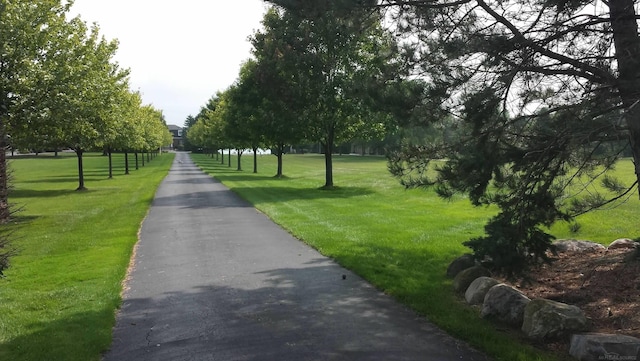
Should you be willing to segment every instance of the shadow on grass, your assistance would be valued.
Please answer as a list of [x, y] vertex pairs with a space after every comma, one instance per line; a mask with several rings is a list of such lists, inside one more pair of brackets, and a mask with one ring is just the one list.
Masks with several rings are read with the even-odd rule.
[[38, 198], [40, 197], [45, 198], [63, 196], [69, 195], [77, 193], [74, 189], [52, 190], [44, 190], [22, 189], [18, 189], [10, 192], [10, 197], [23, 198]]
[[211, 175], [213, 176], [221, 181], [276, 181], [280, 180], [285, 181], [292, 178], [286, 177], [288, 176], [277, 177], [274, 175], [270, 176], [266, 175], [248, 174], [243, 174], [242, 172], [235, 171], [231, 172], [218, 172]]
[[60, 153], [57, 157], [52, 153], [41, 153], [37, 155], [33, 154], [16, 154], [12, 156], [8, 155], [6, 160], [12, 161], [10, 160], [27, 159], [37, 159], [58, 160], [67, 160], [70, 158], [76, 158], [76, 155], [73, 153]]
[[22, 226], [27, 225], [31, 222], [39, 218], [39, 216], [35, 216], [31, 215], [29, 216], [21, 215], [21, 211], [19, 209], [11, 219], [11, 223], [12, 223], [18, 226]]
[[[166, 184], [183, 184], [204, 185], [209, 184], [216, 185], [207, 190], [194, 191], [156, 198], [152, 206], [166, 207], [164, 206], [195, 209], [235, 207], [250, 207], [265, 202], [284, 202], [293, 200], [330, 199], [335, 199], [365, 195], [373, 193], [370, 189], [354, 187], [350, 188], [342, 188], [338, 191], [329, 192], [316, 189], [298, 189], [286, 187], [254, 187], [229, 189], [223, 186], [219, 180], [206, 176], [170, 181]], [[248, 203], [245, 199], [254, 199], [253, 204]], [[250, 194], [251, 198], [244, 198]]]
[[[368, 155], [364, 156], [358, 155], [333, 155], [332, 159], [338, 163], [364, 163], [362, 162], [371, 163], [377, 163], [383, 160], [387, 160], [386, 156]], [[324, 159], [324, 155], [320, 156]]]
[[16, 361], [51, 360], [79, 361], [88, 360], [97, 360], [101, 352], [108, 348], [114, 309], [104, 309], [99, 311], [74, 314], [60, 319], [46, 320], [27, 325], [25, 334], [0, 344], [0, 359]]
[[332, 199], [340, 199], [376, 194], [372, 189], [363, 187], [342, 187], [329, 191], [316, 188], [297, 188], [269, 186], [271, 187], [235, 187], [230, 189], [245, 199], [252, 199], [255, 205], [263, 203], [284, 202], [295, 200]]
[[[36, 179], [32, 179], [20, 180], [19, 184], [20, 183], [33, 183], [37, 184], [56, 183], [77, 183], [79, 178], [77, 174], [75, 175], [68, 175], [52, 175]], [[99, 182], [111, 180], [108, 177], [108, 172], [96, 171], [89, 171], [84, 173], [84, 178], [85, 182]], [[124, 172], [114, 172], [113, 177], [125, 176]]]
[[44, 183], [44, 184], [51, 183], [51, 184], [58, 183], [69, 183], [78, 182], [78, 177], [68, 176], [48, 176], [50, 177], [34, 179], [20, 180], [19, 184], [20, 183], [33, 183], [37, 184]]
[[[252, 199], [253, 206], [266, 202], [284, 202], [294, 200], [333, 199], [338, 199], [368, 195], [376, 193], [371, 188], [359, 187], [335, 187], [329, 190], [318, 188], [295, 188], [283, 186], [266, 186], [262, 187], [231, 187], [230, 189], [239, 195], [244, 199]], [[218, 183], [228, 182], [269, 181], [277, 181], [281, 180], [285, 183], [289, 178], [285, 176], [280, 178], [273, 176], [268, 176], [251, 173], [245, 173], [233, 169], [217, 168], [211, 169], [205, 168], [204, 173], [213, 178], [209, 178], [197, 177], [192, 179], [171, 181], [169, 183], [179, 183], [200, 184], [208, 182], [206, 179], [212, 179]], [[192, 170], [187, 174], [202, 174], [202, 172]]]
[[284, 181], [292, 179], [296, 179], [296, 177], [291, 177], [286, 174], [278, 177], [275, 173], [266, 175], [262, 172], [258, 173], [253, 173], [253, 170], [242, 170], [238, 171], [236, 168], [218, 167], [210, 168], [205, 167], [201, 168], [203, 172], [224, 182], [227, 181], [276, 181], [280, 180]]

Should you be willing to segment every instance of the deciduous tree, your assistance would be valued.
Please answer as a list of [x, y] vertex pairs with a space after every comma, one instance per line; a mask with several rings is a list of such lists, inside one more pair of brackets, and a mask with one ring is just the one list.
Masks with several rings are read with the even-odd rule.
[[31, 144], [38, 134], [43, 135], [36, 128], [28, 133], [21, 133], [21, 130], [27, 128], [27, 123], [35, 116], [39, 116], [43, 109], [36, 106], [46, 99], [42, 90], [33, 86], [33, 80], [43, 73], [38, 70], [51, 56], [56, 47], [59, 32], [66, 27], [65, 13], [69, 10], [70, 4], [63, 5], [58, 0], [43, 0], [28, 2], [2, 0], [0, 4], [0, 223], [10, 218], [8, 169], [5, 155], [9, 140], [16, 144], [27, 144], [21, 141], [21, 135], [32, 134]]
[[[264, 31], [256, 32], [251, 39], [253, 47], [253, 54], [256, 60], [255, 75], [255, 88], [260, 93], [261, 101], [259, 105], [261, 128], [266, 146], [270, 148], [273, 155], [277, 157], [277, 169], [275, 177], [283, 177], [283, 160], [286, 146], [297, 143], [306, 137], [306, 120], [302, 114], [304, 99], [303, 92], [305, 80], [297, 76], [300, 64], [296, 64], [296, 57], [284, 56], [284, 51], [291, 49], [291, 38], [292, 34], [288, 34], [287, 22], [282, 12], [272, 7], [265, 15], [263, 21]], [[290, 24], [294, 29], [296, 24]]]
[[324, 188], [333, 188], [332, 156], [335, 144], [350, 140], [362, 133], [377, 129], [384, 129], [391, 118], [387, 113], [381, 112], [368, 101], [372, 93], [397, 80], [404, 69], [400, 60], [395, 39], [380, 25], [383, 17], [380, 12], [360, 6], [346, 7], [343, 2], [292, 2], [279, 2], [285, 9], [273, 9], [264, 17], [264, 32], [256, 34], [253, 42], [258, 63], [274, 64], [269, 68], [277, 70], [268, 73], [284, 84], [280, 97], [292, 104], [282, 108], [296, 124], [301, 124], [303, 131], [297, 133], [308, 140], [320, 142], [323, 147], [326, 168]]
[[[242, 65], [238, 79], [235, 84], [226, 91], [227, 106], [226, 113], [227, 123], [228, 129], [227, 133], [231, 138], [242, 142], [247, 148], [251, 148], [253, 152], [253, 172], [257, 174], [257, 157], [258, 149], [264, 144], [265, 138], [265, 123], [264, 118], [266, 111], [263, 109], [264, 97], [269, 96], [260, 90], [265, 91], [260, 85], [258, 80], [257, 63], [253, 60], [248, 60]], [[238, 159], [238, 170], [240, 170], [240, 153]]]
[[195, 124], [189, 128], [187, 135], [191, 143], [206, 150], [216, 151], [221, 149], [222, 157], [221, 163], [224, 164], [224, 149], [232, 146], [226, 138], [225, 131], [225, 120], [223, 116], [224, 109], [223, 98], [223, 92], [218, 92], [216, 95], [211, 97], [205, 106], [202, 107], [199, 113], [195, 118]]
[[111, 122], [115, 121], [114, 115], [120, 96], [128, 87], [128, 71], [120, 69], [113, 59], [118, 46], [117, 41], [108, 41], [99, 35], [99, 28], [95, 25], [90, 28], [79, 18], [74, 18], [58, 31], [54, 47], [46, 49], [47, 57], [41, 62], [36, 64], [36, 74], [28, 80], [31, 87], [42, 92], [38, 102], [33, 104], [29, 111], [31, 120], [25, 130], [37, 129], [46, 132], [49, 142], [62, 145], [74, 150], [78, 160], [78, 190], [84, 190], [83, 154], [86, 150], [102, 146]]

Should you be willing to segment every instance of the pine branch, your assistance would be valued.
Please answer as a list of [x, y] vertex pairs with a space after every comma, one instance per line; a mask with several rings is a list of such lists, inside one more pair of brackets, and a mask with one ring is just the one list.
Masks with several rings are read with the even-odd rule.
[[571, 215], [572, 218], [574, 218], [581, 215], [589, 212], [603, 207], [616, 201], [621, 199], [626, 196], [632, 191], [635, 189], [638, 184], [638, 180], [636, 180], [626, 191], [622, 193], [615, 197], [601, 203], [596, 204], [591, 206], [576, 213]]

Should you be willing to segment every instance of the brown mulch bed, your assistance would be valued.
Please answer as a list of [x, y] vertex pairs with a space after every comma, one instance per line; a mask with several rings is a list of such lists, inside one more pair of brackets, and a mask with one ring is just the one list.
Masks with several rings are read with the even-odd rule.
[[[552, 256], [553, 262], [537, 268], [530, 274], [531, 280], [527, 283], [513, 284], [530, 298], [545, 298], [577, 306], [583, 310], [591, 323], [590, 332], [624, 334], [640, 338], [640, 260], [631, 257], [635, 250], [627, 249], [616, 249], [577, 253], [570, 252]], [[546, 345], [553, 349], [564, 349], [568, 345]]]

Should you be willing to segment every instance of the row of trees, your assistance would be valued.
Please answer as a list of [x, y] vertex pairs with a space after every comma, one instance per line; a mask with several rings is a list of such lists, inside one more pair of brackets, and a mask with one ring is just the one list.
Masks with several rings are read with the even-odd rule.
[[[333, 144], [357, 136], [365, 138], [402, 130], [408, 137], [389, 153], [389, 169], [407, 187], [434, 187], [445, 198], [461, 192], [468, 194], [473, 205], [497, 205], [501, 211], [486, 225], [486, 235], [466, 242], [479, 260], [489, 260], [496, 269], [511, 275], [521, 274], [530, 265], [546, 259], [554, 238], [544, 230], [558, 220], [571, 221], [579, 214], [630, 197], [640, 181], [640, 43], [636, 0], [456, 0], [338, 0], [327, 2], [308, 0], [271, 0], [277, 5], [265, 15], [263, 30], [252, 37], [255, 59], [246, 64], [236, 85], [218, 96], [221, 105], [247, 109], [243, 112], [218, 112], [214, 106], [196, 119], [206, 125], [216, 113], [233, 131], [220, 128], [211, 131], [219, 137], [212, 144], [245, 147], [241, 140], [256, 139], [280, 153], [284, 146], [310, 140], [322, 143], [327, 161], [326, 187], [332, 187], [331, 156]], [[628, 184], [612, 177], [610, 171], [621, 157], [631, 155], [635, 165], [635, 181]]]
[[[118, 47], [117, 40], [108, 41], [100, 35], [97, 25], [89, 26], [78, 17], [68, 19], [67, 14], [73, 2], [52, 0], [29, 2], [2, 1], [0, 7], [0, 45], [2, 49], [0, 56], [0, 79], [2, 83], [0, 101], [0, 130], [2, 134], [3, 150], [8, 146], [18, 149], [56, 149], [69, 148], [77, 153], [80, 167], [83, 153], [90, 149], [102, 149], [148, 151], [171, 143], [171, 136], [167, 129], [161, 112], [149, 105], [143, 105], [140, 94], [130, 90], [128, 79], [129, 71], [120, 67], [113, 59]], [[84, 189], [81, 175], [78, 189]]]
[[[161, 112], [149, 105], [142, 105], [140, 94], [129, 89], [128, 70], [121, 68], [113, 59], [118, 45], [117, 41], [108, 41], [100, 35], [97, 25], [89, 26], [78, 17], [72, 18], [66, 17], [73, 2], [54, 0], [20, 1], [0, 0], [0, 223], [10, 218], [9, 187], [6, 154], [8, 147], [23, 149], [72, 149], [77, 154], [79, 175], [78, 191], [85, 189], [81, 157], [85, 151], [95, 149], [149, 151], [170, 143], [172, 138], [165, 124]], [[0, 271], [7, 264], [0, 245]]]
[[320, 143], [326, 159], [325, 189], [334, 187], [332, 161], [335, 145], [353, 139], [366, 140], [383, 137], [394, 129], [403, 104], [407, 104], [416, 85], [406, 80], [408, 69], [393, 35], [382, 27], [383, 13], [367, 9], [338, 6], [328, 3], [316, 11], [293, 11], [280, 7], [272, 7], [263, 18], [263, 30], [255, 33], [251, 39], [254, 58], [243, 64], [238, 79], [233, 85], [210, 100], [196, 117], [187, 120], [187, 138], [193, 146], [210, 149], [237, 148], [240, 155], [243, 149], [269, 148], [278, 158], [277, 176], [283, 176], [282, 156], [290, 145], [308, 142]]

